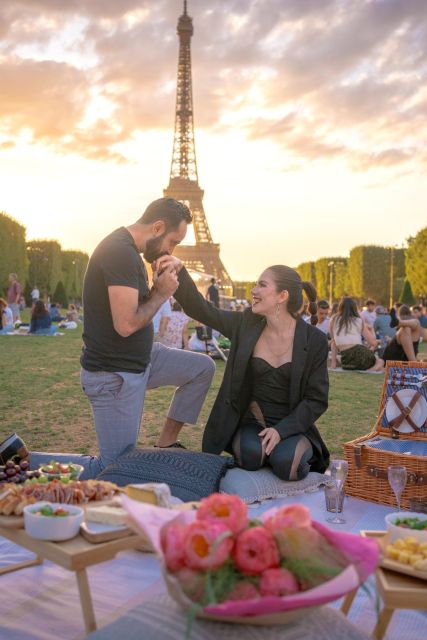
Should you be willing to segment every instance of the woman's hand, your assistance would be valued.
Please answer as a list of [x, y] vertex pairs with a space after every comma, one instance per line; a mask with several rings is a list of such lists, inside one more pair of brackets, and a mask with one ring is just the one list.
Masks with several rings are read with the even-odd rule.
[[258, 435], [262, 438], [262, 446], [265, 450], [266, 456], [270, 455], [277, 444], [281, 441], [281, 437], [277, 430], [271, 427], [267, 427], [261, 431]]
[[153, 272], [157, 272], [159, 274], [163, 272], [166, 268], [171, 267], [175, 270], [176, 273], [179, 273], [183, 265], [182, 261], [176, 257], [168, 254], [164, 254], [166, 255], [161, 256], [152, 264]]

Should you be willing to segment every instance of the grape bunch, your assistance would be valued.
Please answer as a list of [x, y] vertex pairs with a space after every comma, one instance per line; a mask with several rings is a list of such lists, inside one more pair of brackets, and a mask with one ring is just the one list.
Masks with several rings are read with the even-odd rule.
[[4, 465], [0, 465], [0, 485], [6, 483], [13, 483], [18, 484], [23, 483], [27, 480], [33, 478], [37, 478], [41, 475], [39, 471], [30, 471], [29, 466], [29, 462], [26, 460], [15, 459], [14, 458], [7, 461]]

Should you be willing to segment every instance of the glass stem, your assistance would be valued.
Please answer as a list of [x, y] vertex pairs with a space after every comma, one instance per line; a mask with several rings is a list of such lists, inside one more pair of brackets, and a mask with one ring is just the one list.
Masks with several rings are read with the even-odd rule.
[[336, 516], [338, 519], [339, 505], [339, 491], [338, 487], [336, 491], [335, 502], [335, 510]]

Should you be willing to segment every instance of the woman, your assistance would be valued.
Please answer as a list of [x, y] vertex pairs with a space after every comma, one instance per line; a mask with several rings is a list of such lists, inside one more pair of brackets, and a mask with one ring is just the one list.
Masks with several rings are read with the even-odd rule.
[[383, 357], [384, 361], [392, 360], [401, 361], [415, 361], [417, 358], [419, 343], [421, 335], [421, 326], [419, 321], [412, 316], [410, 308], [406, 305], [401, 305], [398, 312], [398, 317], [395, 336], [386, 347], [383, 353]]
[[162, 334], [160, 332], [159, 341], [167, 347], [188, 350], [189, 348], [188, 327], [189, 319], [187, 315], [183, 313], [181, 305], [175, 301], [172, 306], [171, 315]]
[[383, 361], [375, 356], [374, 352], [366, 346], [362, 344], [362, 336], [371, 347], [376, 348], [379, 343], [373, 336], [372, 332], [366, 325], [364, 321], [359, 314], [356, 302], [353, 298], [347, 296], [342, 298], [338, 309], [338, 313], [331, 319], [329, 331], [332, 338], [331, 349], [331, 368], [335, 370], [337, 363], [337, 353], [341, 354], [341, 365], [343, 369], [358, 370], [381, 371], [383, 368]]
[[4, 298], [0, 298], [0, 334], [5, 334], [11, 331], [13, 331], [14, 327], [13, 320], [13, 315], [12, 311], [7, 302]]
[[39, 300], [34, 303], [31, 317], [29, 333], [31, 334], [44, 335], [48, 335], [52, 333], [53, 329], [56, 330], [56, 327], [51, 327], [52, 322], [51, 317], [45, 306], [44, 302], [41, 300]]
[[310, 470], [323, 472], [328, 467], [329, 453], [314, 423], [316, 419], [326, 411], [328, 402], [327, 339], [319, 330], [304, 321], [298, 314], [303, 302], [302, 289], [306, 292], [310, 301], [309, 309], [315, 323], [316, 293], [312, 284], [302, 281], [296, 271], [284, 266], [274, 266], [264, 270], [252, 292], [252, 309], [236, 312], [220, 310], [206, 302], [180, 261], [171, 256], [162, 256], [153, 267], [159, 272], [167, 265], [173, 265], [179, 273], [179, 287], [174, 295], [189, 316], [217, 330], [231, 340], [231, 347], [222, 383], [207, 423], [203, 437], [203, 451], [218, 454], [225, 450], [234, 453], [239, 465], [250, 470], [258, 469], [268, 462], [278, 477], [284, 480], [296, 480], [305, 477]]

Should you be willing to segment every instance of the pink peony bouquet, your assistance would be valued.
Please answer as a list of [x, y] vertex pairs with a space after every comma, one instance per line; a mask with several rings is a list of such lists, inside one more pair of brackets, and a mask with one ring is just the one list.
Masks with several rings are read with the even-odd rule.
[[164, 574], [170, 594], [185, 608], [198, 607], [206, 616], [236, 618], [271, 615], [319, 605], [336, 599], [358, 587], [376, 567], [378, 560], [378, 546], [374, 541], [349, 534], [332, 531], [311, 520], [309, 509], [298, 503], [269, 510], [258, 520], [248, 518], [247, 505], [236, 495], [214, 494], [202, 500], [198, 510], [178, 512], [136, 502], [123, 497], [124, 505], [136, 526], [145, 534], [162, 560]]

